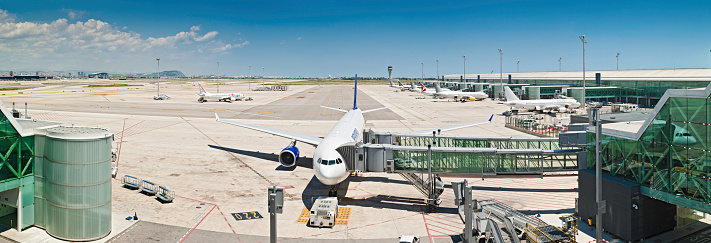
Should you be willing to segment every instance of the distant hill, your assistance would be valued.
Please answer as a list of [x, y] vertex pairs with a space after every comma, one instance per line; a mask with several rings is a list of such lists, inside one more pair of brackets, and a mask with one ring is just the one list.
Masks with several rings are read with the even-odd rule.
[[[160, 74], [161, 77], [185, 77], [185, 76], [181, 71], [177, 70], [171, 70], [167, 71], [161, 71]], [[143, 77], [156, 78], [158, 77], [157, 73], [142, 73], [138, 74], [130, 74], [127, 76], [138, 77]]]

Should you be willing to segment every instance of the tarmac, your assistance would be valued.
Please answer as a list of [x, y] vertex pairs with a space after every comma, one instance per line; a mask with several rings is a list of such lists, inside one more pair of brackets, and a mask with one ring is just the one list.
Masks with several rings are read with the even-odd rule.
[[[113, 228], [111, 235], [96, 242], [138, 242], [157, 241], [180, 242], [269, 242], [269, 215], [267, 209], [267, 187], [273, 185], [286, 187], [284, 212], [277, 215], [279, 240], [283, 242], [394, 242], [402, 235], [418, 235], [423, 242], [458, 242], [463, 226], [454, 208], [452, 190], [448, 187], [442, 196], [443, 204], [437, 213], [424, 213], [424, 196], [398, 174], [380, 173], [363, 173], [349, 178], [339, 189], [340, 207], [350, 210], [334, 228], [315, 228], [307, 226], [301, 214], [315, 197], [327, 195], [328, 188], [316, 179], [311, 169], [311, 157], [315, 148], [305, 144], [298, 145], [302, 156], [293, 168], [282, 167], [277, 160], [278, 153], [291, 142], [287, 139], [218, 122], [214, 118], [215, 112], [223, 119], [293, 131], [321, 137], [326, 135], [343, 113], [319, 107], [326, 106], [349, 110], [353, 105], [353, 87], [349, 85], [290, 85], [288, 91], [249, 91], [247, 82], [233, 81], [220, 85], [221, 92], [242, 93], [254, 101], [216, 102], [199, 103], [197, 82], [169, 81], [160, 83], [160, 92], [172, 98], [168, 100], [152, 100], [157, 93], [157, 83], [136, 83], [144, 86], [90, 88], [83, 84], [71, 83], [45, 86], [29, 90], [0, 92], [0, 98], [9, 109], [14, 101], [18, 110], [24, 112], [24, 102], [28, 103], [28, 115], [34, 119], [70, 122], [77, 125], [107, 127], [115, 134], [114, 147], [119, 153], [117, 164], [118, 174], [112, 188]], [[491, 123], [443, 133], [453, 135], [490, 137], [494, 136], [531, 137], [527, 134], [504, 127], [504, 116], [498, 115], [509, 107], [489, 100], [462, 103], [430, 98], [420, 99], [422, 94], [400, 90], [383, 85], [359, 85], [358, 107], [364, 110], [383, 107], [387, 109], [365, 114], [366, 128], [378, 131], [405, 132], [484, 121], [496, 113]], [[475, 199], [496, 199], [529, 214], [559, 215], [573, 212], [577, 195], [577, 175], [538, 178], [467, 178], [474, 189]], [[154, 182], [175, 191], [176, 199], [171, 203], [162, 203], [155, 198], [123, 187], [119, 179], [125, 174]], [[33, 242], [59, 241], [34, 226], [22, 232], [9, 229], [0, 234], [10, 241]], [[216, 85], [204, 85], [209, 92], [216, 92]], [[461, 179], [444, 177], [445, 184]], [[236, 217], [233, 213], [247, 213], [250, 217]], [[560, 226], [553, 216], [549, 223]], [[125, 219], [136, 214], [139, 220]]]

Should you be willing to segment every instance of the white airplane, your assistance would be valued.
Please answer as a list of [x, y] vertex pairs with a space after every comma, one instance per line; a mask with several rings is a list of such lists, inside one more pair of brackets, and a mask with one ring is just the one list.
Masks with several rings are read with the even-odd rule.
[[480, 100], [488, 98], [487, 94], [483, 92], [466, 92], [458, 91], [444, 90], [440, 88], [438, 83], [435, 83], [435, 88], [436, 92], [433, 95], [436, 97], [450, 97], [456, 99], [454, 100], [458, 99], [461, 101], [471, 101]]
[[198, 102], [202, 103], [210, 100], [217, 101], [223, 101], [230, 102], [238, 100], [244, 100], [245, 96], [243, 94], [237, 93], [220, 93], [214, 94], [207, 92], [201, 84], [199, 84], [199, 96]]
[[540, 111], [540, 112], [556, 110], [560, 112], [564, 112], [569, 109], [580, 107], [581, 104], [576, 100], [571, 98], [561, 99], [553, 99], [531, 100], [520, 100], [511, 90], [508, 86], [505, 86], [505, 96], [507, 101], [503, 103], [509, 106], [514, 106], [529, 110]]
[[[673, 127], [673, 133], [670, 138], [672, 145], [685, 146], [692, 145], [697, 143], [697, 139], [692, 136], [690, 132], [686, 129], [678, 125], [671, 123]], [[653, 120], [650, 126], [651, 132], [645, 132], [645, 135], [650, 136], [665, 136], [661, 133], [666, 129], [664, 128], [667, 124], [667, 121], [661, 120]], [[644, 140], [652, 140], [652, 138], [647, 138]]]
[[[348, 177], [349, 173], [343, 158], [336, 149], [347, 143], [361, 141], [365, 122], [363, 114], [379, 110], [389, 108], [385, 107], [362, 111], [357, 106], [357, 76], [356, 76], [353, 108], [349, 110], [320, 106], [322, 107], [346, 113], [330, 131], [326, 137], [321, 138], [310, 135], [283, 130], [223, 120], [215, 113], [217, 121], [282, 137], [292, 140], [290, 144], [279, 153], [279, 161], [283, 167], [291, 167], [295, 165], [299, 157], [299, 151], [296, 145], [297, 141], [311, 145], [316, 147], [313, 157], [313, 168], [316, 178], [325, 185], [331, 185], [329, 196], [335, 196], [336, 192], [336, 185], [342, 182]], [[434, 131], [445, 131], [468, 127], [488, 123], [493, 119], [493, 114], [487, 121], [468, 124], [437, 129], [430, 129], [406, 133], [409, 134], [430, 134]]]

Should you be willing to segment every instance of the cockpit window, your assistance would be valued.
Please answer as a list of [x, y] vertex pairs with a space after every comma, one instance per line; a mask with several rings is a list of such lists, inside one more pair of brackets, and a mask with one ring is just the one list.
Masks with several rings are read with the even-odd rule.
[[321, 160], [320, 164], [321, 163], [323, 165], [327, 165], [328, 164], [328, 160]]
[[329, 160], [328, 163], [328, 165], [333, 165], [337, 162], [334, 160]]
[[342, 161], [339, 157], [336, 161], [336, 164], [341, 164], [342, 162]]
[[692, 136], [688, 133], [683, 133], [683, 136]]

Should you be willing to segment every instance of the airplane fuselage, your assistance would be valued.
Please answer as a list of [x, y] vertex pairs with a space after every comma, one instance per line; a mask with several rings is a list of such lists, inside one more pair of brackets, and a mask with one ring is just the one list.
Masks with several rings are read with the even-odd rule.
[[519, 100], [504, 102], [504, 104], [530, 110], [539, 110], [552, 109], [556, 109], [560, 107], [571, 108], [576, 108], [580, 106], [580, 104], [577, 100], [573, 99], [551, 99], [549, 100]]
[[362, 134], [365, 121], [361, 109], [354, 109], [348, 111], [338, 122], [330, 132], [316, 148], [313, 157], [313, 166], [315, 175], [319, 181], [327, 185], [335, 185], [345, 180], [348, 176], [348, 171], [346, 167], [345, 161], [342, 157], [335, 149], [346, 143], [358, 141], [362, 140]]

